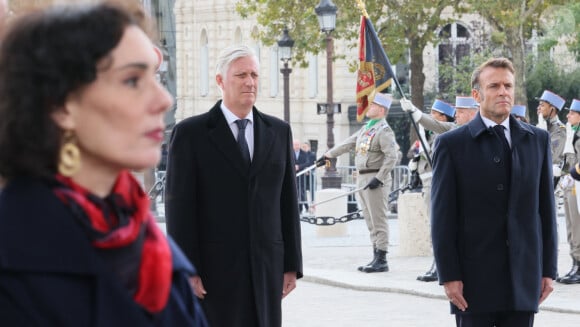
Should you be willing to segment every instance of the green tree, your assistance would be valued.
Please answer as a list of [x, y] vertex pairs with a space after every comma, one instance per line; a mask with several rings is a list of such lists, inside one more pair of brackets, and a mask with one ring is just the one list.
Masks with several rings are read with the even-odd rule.
[[580, 1], [562, 6], [564, 5], [556, 5], [548, 7], [544, 12], [541, 21], [541, 31], [543, 36], [541, 39], [540, 48], [543, 50], [548, 50], [557, 44], [563, 38], [568, 46], [569, 50], [576, 55], [576, 60], [580, 62]]
[[525, 41], [530, 38], [533, 30], [539, 28], [541, 15], [546, 9], [563, 2], [558, 0], [513, 0], [495, 1], [465, 0], [470, 6], [470, 11], [476, 12], [483, 17], [491, 25], [494, 30], [492, 33], [492, 41], [501, 46], [501, 55], [505, 56], [511, 59], [516, 70], [516, 102], [521, 103], [527, 103], [527, 98], [525, 89], [526, 81], [526, 54]]
[[[461, 11], [460, 0], [436, 0], [432, 1], [416, 0], [366, 0], [366, 9], [386, 52], [393, 64], [410, 56], [412, 102], [419, 107], [423, 106], [423, 99], [425, 76], [423, 72], [423, 50], [428, 44], [436, 41], [438, 28], [452, 21], [441, 17], [443, 10], [451, 6]], [[319, 26], [314, 9], [320, 0], [240, 0], [235, 8], [243, 18], [254, 16], [262, 27], [255, 37], [262, 41], [265, 45], [273, 45], [280, 36], [284, 27], [288, 27], [295, 42], [294, 57], [300, 64], [305, 65], [306, 53], [317, 54], [325, 49], [324, 37], [319, 30]], [[356, 0], [333, 0], [338, 8], [336, 29], [332, 34], [334, 38], [346, 40], [351, 47], [357, 47], [361, 12], [357, 6]], [[358, 58], [346, 58], [354, 61]]]

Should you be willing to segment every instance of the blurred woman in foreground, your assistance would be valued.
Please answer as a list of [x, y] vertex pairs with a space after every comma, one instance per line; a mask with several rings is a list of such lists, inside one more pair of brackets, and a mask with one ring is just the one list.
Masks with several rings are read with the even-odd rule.
[[159, 56], [150, 40], [131, 13], [112, 4], [55, 7], [21, 17], [9, 27], [0, 47], [0, 174], [7, 180], [0, 197], [0, 321], [7, 326], [205, 326], [205, 319], [189, 286], [188, 277], [195, 274], [194, 269], [181, 252], [158, 228], [149, 210], [149, 199], [129, 171], [154, 167], [159, 161], [164, 129], [163, 115], [172, 103], [171, 97], [156, 79]]

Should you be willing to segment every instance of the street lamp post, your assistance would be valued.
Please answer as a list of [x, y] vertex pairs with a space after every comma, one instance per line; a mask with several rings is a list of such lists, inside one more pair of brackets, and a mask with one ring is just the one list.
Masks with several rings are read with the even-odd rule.
[[283, 75], [284, 99], [284, 120], [288, 123], [290, 123], [289, 93], [289, 76], [292, 71], [292, 69], [288, 67], [288, 63], [291, 59], [292, 53], [292, 48], [294, 44], [294, 40], [289, 36], [288, 30], [286, 27], [281, 38], [278, 42], [279, 59], [284, 63], [284, 67], [279, 70]]
[[[336, 24], [336, 20], [337, 6], [330, 0], [321, 0], [319, 4], [315, 7], [315, 11], [318, 17], [321, 31], [326, 34], [327, 56], [327, 102], [326, 106], [327, 122], [327, 148], [330, 149], [334, 147], [334, 136], [333, 132], [334, 124], [333, 84], [332, 69], [333, 45], [333, 39], [331, 33], [335, 30]], [[333, 188], [341, 188], [341, 177], [337, 174], [336, 165], [336, 159], [330, 159], [330, 165], [326, 167], [325, 173], [322, 179], [322, 189]]]

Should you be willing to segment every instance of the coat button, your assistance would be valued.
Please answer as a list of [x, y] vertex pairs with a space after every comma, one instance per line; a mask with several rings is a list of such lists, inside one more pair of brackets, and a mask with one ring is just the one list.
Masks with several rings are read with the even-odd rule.
[[495, 163], [499, 163], [501, 161], [500, 157], [496, 156], [494, 156], [493, 160]]
[[497, 184], [496, 189], [499, 191], [503, 191], [504, 189], [504, 185], [502, 184]]

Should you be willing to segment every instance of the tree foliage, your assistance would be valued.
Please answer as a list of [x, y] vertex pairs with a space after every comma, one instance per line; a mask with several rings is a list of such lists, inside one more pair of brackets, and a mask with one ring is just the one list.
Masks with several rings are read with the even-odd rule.
[[533, 29], [538, 29], [540, 26], [542, 14], [549, 8], [559, 4], [564, 1], [558, 0], [511, 0], [495, 1], [465, 0], [470, 6], [470, 11], [473, 11], [484, 17], [494, 30], [494, 36], [492, 40], [498, 45], [497, 50], [494, 54], [504, 56], [509, 58], [513, 61], [516, 72], [516, 102], [524, 103], [528, 101], [525, 90], [526, 76], [526, 41], [531, 37]]
[[[451, 21], [441, 17], [444, 9], [450, 6], [459, 8], [459, 0], [436, 0], [432, 1], [416, 0], [366, 0], [365, 2], [366, 9], [386, 52], [392, 63], [405, 61], [410, 52], [412, 100], [418, 106], [423, 106], [423, 94], [425, 77], [423, 73], [423, 49], [430, 43], [436, 41], [438, 29]], [[267, 45], [273, 45], [280, 36], [284, 27], [289, 27], [291, 36], [295, 41], [293, 58], [303, 66], [307, 64], [306, 59], [307, 53], [317, 54], [325, 50], [324, 34], [320, 32], [317, 18], [314, 9], [320, 0], [239, 0], [236, 10], [243, 18], [255, 16], [261, 28], [255, 37]], [[361, 13], [356, 0], [333, 0], [338, 9], [336, 29], [332, 35], [335, 39], [345, 40], [350, 48], [357, 48]], [[358, 58], [344, 58], [353, 63]], [[337, 52], [336, 57], [345, 56]]]

